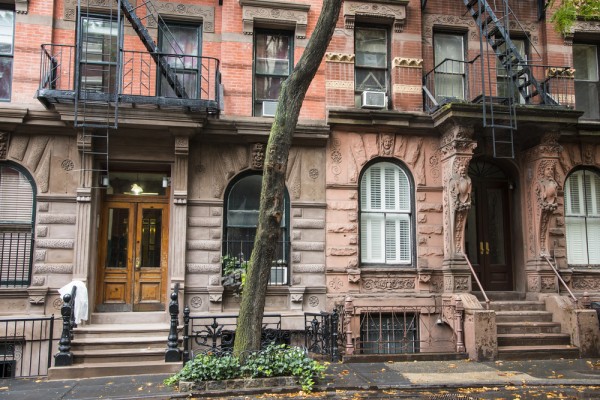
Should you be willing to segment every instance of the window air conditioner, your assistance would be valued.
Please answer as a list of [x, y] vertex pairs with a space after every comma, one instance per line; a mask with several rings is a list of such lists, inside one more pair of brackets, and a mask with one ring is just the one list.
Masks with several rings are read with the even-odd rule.
[[280, 266], [272, 266], [271, 269], [271, 273], [270, 277], [269, 284], [274, 285], [283, 285], [287, 284], [287, 267], [286, 265], [282, 265]]
[[363, 91], [361, 97], [361, 108], [376, 108], [378, 109], [387, 107], [387, 96], [385, 92], [369, 91]]
[[263, 101], [262, 106], [262, 116], [267, 117], [274, 117], [278, 103], [277, 101]]

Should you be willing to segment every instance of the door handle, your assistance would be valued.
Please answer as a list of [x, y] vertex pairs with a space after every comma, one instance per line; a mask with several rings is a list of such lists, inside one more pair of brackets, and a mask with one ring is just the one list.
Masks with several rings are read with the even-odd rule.
[[141, 261], [139, 257], [136, 257], [135, 265], [135, 269], [138, 270], [140, 269], [141, 265]]
[[489, 242], [486, 242], [486, 255], [489, 255], [490, 253]]
[[480, 249], [480, 254], [483, 255], [484, 253], [484, 249], [483, 242], [481, 242], [479, 243], [480, 247], [479, 245]]

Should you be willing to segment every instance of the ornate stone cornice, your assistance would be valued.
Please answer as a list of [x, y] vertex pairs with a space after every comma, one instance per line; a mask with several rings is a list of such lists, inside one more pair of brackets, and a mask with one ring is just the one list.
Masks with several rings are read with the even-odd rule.
[[346, 1], [343, 7], [344, 20], [346, 29], [354, 29], [355, 20], [357, 16], [365, 18], [393, 20], [394, 31], [397, 33], [402, 33], [406, 19], [406, 7], [408, 1], [385, 2], [386, 1], [370, 2]]
[[349, 63], [354, 63], [355, 59], [355, 54], [333, 53], [329, 52], [325, 54], [325, 61], [328, 62]]
[[411, 58], [399, 57], [395, 57], [392, 62], [392, 66], [395, 67], [416, 68], [422, 68], [423, 66], [423, 59]]
[[15, 10], [17, 14], [27, 14], [28, 12], [28, 0], [15, 0]]
[[297, 4], [284, 2], [264, 0], [239, 0], [239, 3], [242, 7], [243, 29], [243, 33], [247, 35], [253, 35], [255, 22], [261, 22], [274, 23], [280, 25], [295, 25], [296, 38], [302, 39], [306, 37], [307, 22], [310, 5], [306, 4]]
[[202, 20], [203, 32], [209, 33], [213, 33], [215, 28], [214, 23], [214, 7], [212, 6], [196, 5], [192, 4], [169, 2], [163, 2], [159, 1], [155, 2], [157, 11], [160, 15], [190, 18]]
[[573, 44], [573, 38], [576, 33], [583, 33], [600, 34], [600, 21], [587, 21], [579, 20], [574, 23], [569, 32], [563, 33], [564, 39], [565, 44], [569, 46]]

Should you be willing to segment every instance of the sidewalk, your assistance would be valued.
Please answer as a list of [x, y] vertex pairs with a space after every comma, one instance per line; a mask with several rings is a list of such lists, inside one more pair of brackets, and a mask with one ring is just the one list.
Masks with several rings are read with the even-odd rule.
[[[455, 391], [460, 388], [497, 388], [496, 397], [487, 397], [476, 394], [465, 397], [445, 397], [449, 398], [501, 398], [499, 391], [517, 387], [535, 387], [537, 391], [552, 390], [563, 387], [571, 388], [575, 398], [600, 398], [600, 359], [584, 359], [568, 360], [555, 360], [472, 362], [466, 360], [450, 361], [388, 362], [341, 364], [331, 364], [324, 379], [315, 387], [315, 391], [327, 391], [327, 395], [319, 395], [319, 398], [351, 398], [358, 395], [363, 398], [432, 398], [431, 393], [443, 393]], [[165, 399], [191, 397], [186, 393], [180, 393], [161, 384], [166, 375], [140, 375], [74, 380], [48, 381], [44, 378], [38, 379], [0, 379], [0, 398], [13, 400], [96, 399]], [[219, 396], [236, 395], [235, 398], [252, 399], [256, 393], [220, 393]], [[420, 393], [429, 393], [430, 397], [421, 397]], [[394, 392], [404, 390], [408, 393]], [[201, 392], [193, 396], [202, 396]]]

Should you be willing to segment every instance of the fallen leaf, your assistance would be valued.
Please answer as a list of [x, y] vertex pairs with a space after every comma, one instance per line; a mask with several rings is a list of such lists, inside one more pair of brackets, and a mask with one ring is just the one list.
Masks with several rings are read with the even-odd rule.
[[0, 387], [0, 390], [7, 390], [10, 388], [6, 386], [3, 387]]

